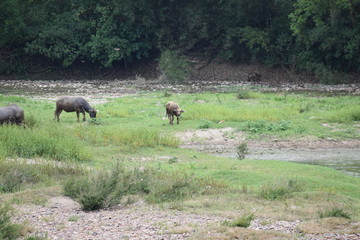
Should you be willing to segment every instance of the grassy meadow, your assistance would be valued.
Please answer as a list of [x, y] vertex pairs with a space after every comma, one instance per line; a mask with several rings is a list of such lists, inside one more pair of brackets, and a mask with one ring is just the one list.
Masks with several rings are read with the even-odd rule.
[[[27, 203], [46, 204], [46, 197], [58, 194], [69, 196], [78, 201], [85, 211], [107, 207], [118, 203], [124, 196], [137, 196], [143, 198], [150, 204], [158, 204], [166, 208], [199, 213], [216, 214], [228, 218], [230, 223], [215, 227], [211, 231], [219, 231], [225, 240], [231, 235], [230, 230], [238, 225], [230, 221], [242, 218], [247, 219], [254, 218], [280, 220], [300, 220], [306, 223], [314, 221], [321, 225], [335, 224], [335, 220], [323, 220], [336, 216], [330, 211], [343, 213], [350, 218], [341, 217], [341, 223], [360, 222], [360, 178], [352, 177], [325, 167], [307, 165], [276, 161], [266, 161], [246, 159], [242, 160], [210, 156], [196, 151], [179, 148], [179, 133], [201, 129], [230, 127], [246, 134], [246, 140], [263, 141], [276, 138], [292, 140], [303, 139], [360, 139], [360, 96], [339, 95], [335, 96], [321, 93], [273, 93], [240, 91], [232, 93], [218, 93], [170, 94], [163, 92], [141, 93], [124, 97], [107, 99], [107, 103], [94, 105], [99, 112], [96, 119], [87, 118], [87, 122], [76, 122], [76, 114], [62, 112], [59, 123], [54, 121], [55, 101], [35, 100], [24, 97], [0, 95], [0, 107], [15, 102], [25, 110], [25, 127], [3, 125], [0, 129], [0, 200], [14, 205]], [[165, 103], [170, 100], [176, 101], [185, 112], [181, 117], [179, 125], [170, 126], [165, 118]], [[304, 223], [302, 231], [307, 234], [315, 230]], [[43, 193], [39, 199], [39, 192]]]

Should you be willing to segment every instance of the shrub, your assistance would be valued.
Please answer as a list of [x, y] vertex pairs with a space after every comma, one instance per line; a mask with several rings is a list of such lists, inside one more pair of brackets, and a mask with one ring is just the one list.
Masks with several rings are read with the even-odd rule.
[[241, 227], [246, 228], [250, 226], [252, 220], [254, 220], [254, 216], [253, 214], [249, 214], [238, 218], [232, 221], [226, 221], [225, 220], [224, 225], [231, 227]]
[[68, 180], [63, 186], [65, 195], [77, 200], [81, 205], [83, 209], [88, 211], [116, 205], [122, 197], [130, 194], [143, 193], [148, 193], [148, 180], [150, 175], [150, 171], [140, 171], [136, 169], [131, 171], [119, 165], [116, 166], [116, 167], [108, 171], [104, 170], [91, 175], [88, 175], [81, 178], [73, 178]]
[[242, 90], [238, 92], [237, 95], [236, 94], [237, 99], [251, 99], [252, 97], [251, 93], [250, 92], [245, 90]]
[[248, 148], [246, 143], [244, 143], [246, 142], [242, 143], [239, 146], [238, 145], [236, 149], [237, 157], [240, 161], [241, 160], [245, 158], [246, 154], [248, 154]]
[[202, 120], [199, 126], [199, 129], [207, 129], [211, 127], [211, 122], [207, 120]]
[[181, 83], [185, 81], [188, 77], [190, 73], [190, 66], [188, 62], [186, 60], [185, 56], [178, 51], [174, 51], [166, 50], [161, 55], [159, 61], [159, 66], [160, 70], [169, 82], [174, 84], [177, 83]]
[[10, 240], [19, 238], [21, 235], [22, 226], [18, 224], [15, 224], [11, 222], [11, 208], [7, 205], [0, 205], [0, 239], [6, 239]]
[[319, 217], [322, 218], [335, 217], [339, 218], [343, 218], [350, 219], [351, 218], [349, 214], [342, 209], [337, 207], [333, 207], [332, 209], [324, 210], [319, 210]]
[[265, 199], [268, 200], [273, 200], [285, 198], [289, 196], [292, 193], [299, 190], [299, 185], [297, 181], [292, 179], [286, 181], [285, 180], [281, 181], [280, 180], [275, 182], [271, 184], [266, 184], [261, 187], [260, 193], [260, 197]]

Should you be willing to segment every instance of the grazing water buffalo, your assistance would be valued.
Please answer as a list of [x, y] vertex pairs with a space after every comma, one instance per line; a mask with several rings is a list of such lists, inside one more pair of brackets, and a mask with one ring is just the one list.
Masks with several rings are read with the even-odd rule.
[[170, 101], [166, 104], [166, 114], [168, 117], [170, 122], [168, 123], [172, 125], [173, 125], [174, 116], [178, 117], [177, 118], [177, 124], [179, 124], [179, 119], [180, 115], [184, 112], [178, 105], [177, 103]]
[[22, 108], [15, 104], [11, 104], [11, 105], [3, 107], [0, 108], [0, 124], [7, 123], [15, 124], [19, 125], [23, 123], [24, 121], [24, 112]]
[[66, 112], [76, 112], [77, 116], [77, 120], [79, 123], [79, 113], [81, 112], [83, 115], [83, 121], [85, 121], [85, 112], [89, 113], [90, 118], [96, 118], [96, 115], [97, 111], [89, 105], [89, 104], [84, 98], [80, 97], [72, 97], [66, 96], [64, 97], [60, 97], [56, 102], [56, 109], [54, 114], [55, 116], [54, 121], [56, 118], [58, 122], [59, 120], [59, 116], [63, 110]]

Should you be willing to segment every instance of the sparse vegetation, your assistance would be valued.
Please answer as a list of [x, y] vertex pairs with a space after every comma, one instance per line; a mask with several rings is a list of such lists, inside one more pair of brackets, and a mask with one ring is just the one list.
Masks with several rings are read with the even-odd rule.
[[322, 218], [335, 217], [339, 218], [343, 218], [350, 219], [351, 218], [349, 214], [345, 211], [343, 209], [336, 207], [332, 207], [334, 208], [323, 210], [319, 210], [319, 217]]
[[12, 209], [7, 205], [0, 204], [0, 239], [7, 239], [11, 240], [18, 239], [21, 235], [22, 226], [21, 225], [12, 223], [11, 220]]
[[262, 185], [260, 192], [260, 197], [269, 200], [284, 199], [282, 198], [290, 197], [293, 192], [299, 191], [300, 187], [297, 180], [291, 179], [289, 180], [278, 180], [273, 183], [267, 184]]

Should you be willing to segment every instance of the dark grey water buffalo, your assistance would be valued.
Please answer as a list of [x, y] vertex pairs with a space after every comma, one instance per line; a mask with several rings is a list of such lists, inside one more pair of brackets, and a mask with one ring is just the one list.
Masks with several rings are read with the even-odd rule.
[[179, 119], [180, 115], [184, 112], [178, 105], [177, 103], [170, 101], [166, 104], [166, 115], [168, 116], [169, 120], [169, 124], [173, 125], [174, 116], [178, 117], [177, 118], [177, 124], [179, 124]]
[[20, 125], [21, 124], [24, 122], [24, 112], [22, 108], [15, 104], [11, 104], [11, 105], [3, 107], [0, 108], [0, 124], [8, 123]]
[[79, 114], [82, 113], [83, 115], [83, 121], [85, 121], [85, 112], [89, 113], [90, 118], [96, 118], [96, 115], [97, 111], [89, 105], [89, 104], [84, 98], [80, 97], [72, 97], [66, 96], [64, 97], [60, 97], [56, 102], [56, 109], [54, 114], [55, 116], [54, 121], [56, 118], [58, 122], [59, 120], [59, 116], [63, 110], [66, 112], [76, 112], [77, 116], [77, 120], [79, 123]]

